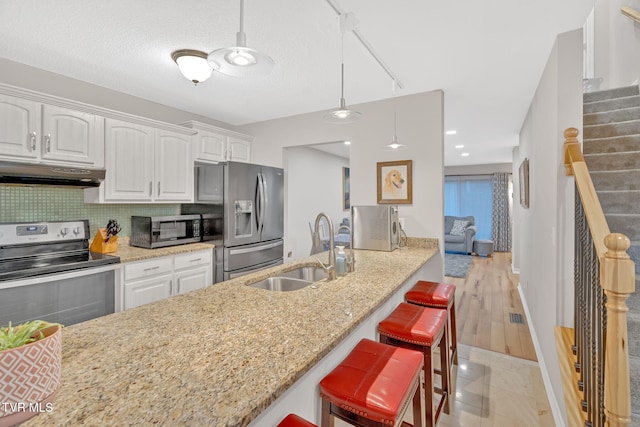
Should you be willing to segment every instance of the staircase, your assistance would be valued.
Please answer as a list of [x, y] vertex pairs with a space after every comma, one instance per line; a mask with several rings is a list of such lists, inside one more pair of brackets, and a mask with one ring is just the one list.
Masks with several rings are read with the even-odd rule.
[[628, 236], [632, 243], [629, 253], [636, 265], [636, 292], [626, 301], [629, 307], [628, 320], [628, 343], [631, 383], [632, 425], [640, 427], [640, 94], [638, 85], [621, 88], [584, 94], [583, 121], [583, 153], [601, 204], [611, 231], [622, 233]]

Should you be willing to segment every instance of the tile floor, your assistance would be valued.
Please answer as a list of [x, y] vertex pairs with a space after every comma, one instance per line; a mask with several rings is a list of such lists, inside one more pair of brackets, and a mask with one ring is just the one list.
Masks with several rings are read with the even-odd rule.
[[[554, 427], [555, 423], [546, 394], [538, 363], [458, 343], [459, 363], [452, 374], [453, 383], [452, 399], [450, 403], [451, 410], [449, 415], [442, 413], [437, 427]], [[349, 426], [336, 419], [335, 427]], [[412, 423], [410, 413], [405, 421]]]
[[445, 427], [464, 426], [485, 427], [541, 427], [556, 426], [547, 397], [538, 363], [478, 348], [459, 344], [459, 363], [452, 375], [454, 381], [452, 396], [451, 414], [441, 416], [437, 426]]

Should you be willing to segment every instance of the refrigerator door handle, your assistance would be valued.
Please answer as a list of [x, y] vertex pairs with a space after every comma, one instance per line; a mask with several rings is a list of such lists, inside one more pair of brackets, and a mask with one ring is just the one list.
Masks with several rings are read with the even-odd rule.
[[267, 180], [265, 174], [261, 173], [262, 182], [263, 198], [263, 208], [261, 214], [262, 218], [261, 219], [261, 233], [263, 233], [266, 220], [267, 213], [269, 210], [269, 204], [268, 195]]
[[262, 188], [260, 172], [257, 175], [256, 202], [256, 208], [255, 212], [256, 216], [256, 233], [260, 234], [261, 224], [262, 201], [262, 193], [261, 188]]
[[262, 173], [258, 173], [258, 186], [260, 205], [260, 210], [258, 214], [258, 220], [259, 224], [258, 229], [258, 233], [262, 233], [264, 226], [264, 218], [266, 207], [266, 196], [264, 190], [265, 190], [264, 183], [264, 176]]

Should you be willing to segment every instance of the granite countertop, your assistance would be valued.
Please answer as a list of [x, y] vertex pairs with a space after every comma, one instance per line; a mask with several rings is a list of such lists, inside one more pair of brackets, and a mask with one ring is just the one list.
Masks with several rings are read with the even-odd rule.
[[[41, 414], [26, 423], [30, 425], [181, 425], [246, 426], [396, 291], [401, 284], [438, 252], [437, 239], [424, 239], [420, 246], [401, 249], [392, 252], [356, 251], [356, 271], [331, 282], [321, 281], [318, 286], [290, 292], [274, 292], [245, 286], [281, 271], [316, 264], [315, 256], [220, 283], [213, 286], [64, 328], [63, 337], [62, 385], [51, 412]], [[324, 262], [327, 254], [318, 254]]]
[[194, 243], [151, 249], [129, 246], [129, 237], [123, 237], [118, 240], [118, 248], [116, 252], [107, 254], [120, 257], [120, 261], [123, 263], [148, 259], [158, 257], [190, 252], [201, 250], [211, 249], [215, 247], [215, 245], [208, 243]]

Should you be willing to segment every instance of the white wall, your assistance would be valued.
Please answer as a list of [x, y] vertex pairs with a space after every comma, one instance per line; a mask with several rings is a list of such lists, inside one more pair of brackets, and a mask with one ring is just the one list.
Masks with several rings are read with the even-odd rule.
[[640, 25], [624, 15], [620, 12], [621, 7], [628, 6], [636, 10], [640, 10], [640, 0], [596, 0], [595, 7], [595, 50], [594, 54], [595, 70], [595, 77], [600, 77], [604, 79], [600, 89], [615, 88], [637, 84], [640, 77]]
[[[336, 141], [350, 140], [351, 205], [376, 205], [376, 163], [382, 161], [413, 160], [413, 204], [399, 206], [400, 216], [405, 218], [406, 230], [409, 236], [438, 238], [443, 248], [443, 101], [444, 95], [442, 91], [434, 91], [351, 106], [364, 114], [362, 119], [351, 124], [337, 125], [322, 121], [322, 112], [305, 114], [241, 126], [240, 131], [254, 135], [253, 158], [256, 162], [283, 168], [283, 148]], [[390, 142], [393, 132], [393, 112], [397, 112], [397, 133], [400, 144], [407, 144], [404, 150], [392, 151], [383, 147]], [[285, 254], [289, 251], [287, 234], [285, 236]], [[287, 203], [294, 203], [285, 192]], [[285, 205], [285, 213], [289, 210]]]
[[351, 212], [343, 210], [342, 197], [342, 168], [350, 166], [348, 159], [310, 148], [302, 146], [284, 149], [286, 176], [286, 187], [288, 203], [287, 242], [288, 250], [284, 261], [291, 261], [309, 256], [311, 241], [309, 222], [313, 225], [317, 214], [324, 211], [332, 220], [335, 233], [343, 217], [349, 217]]
[[520, 272], [520, 286], [528, 312], [537, 352], [554, 415], [566, 420], [562, 387], [554, 337], [554, 325], [572, 326], [573, 310], [573, 240], [574, 231], [573, 178], [565, 176], [562, 145], [564, 141], [563, 132], [567, 127], [576, 127], [581, 130], [582, 118], [582, 29], [558, 35], [520, 133], [520, 145], [513, 162], [515, 172], [524, 158], [529, 158], [530, 209], [522, 209], [517, 202], [514, 206], [518, 220]]
[[512, 163], [497, 163], [495, 164], [482, 164], [476, 165], [454, 166], [449, 166], [445, 167], [445, 176], [452, 175], [481, 175], [492, 174], [498, 172], [503, 172], [512, 173]]

